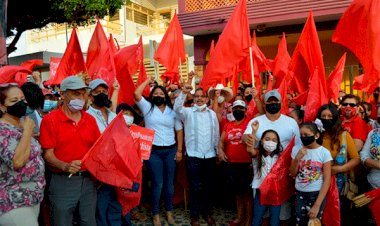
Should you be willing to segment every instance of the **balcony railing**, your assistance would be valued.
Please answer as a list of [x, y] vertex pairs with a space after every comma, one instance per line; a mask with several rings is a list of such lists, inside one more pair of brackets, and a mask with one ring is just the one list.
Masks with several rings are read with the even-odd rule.
[[[210, 9], [218, 8], [228, 6], [232, 6], [237, 4], [239, 0], [185, 0], [185, 12], [193, 12], [205, 10]], [[247, 2], [255, 2], [264, 1], [266, 0], [247, 0]]]

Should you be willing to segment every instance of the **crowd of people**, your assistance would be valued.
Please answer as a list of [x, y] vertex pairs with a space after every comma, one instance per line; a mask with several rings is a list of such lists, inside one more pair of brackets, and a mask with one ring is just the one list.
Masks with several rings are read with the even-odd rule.
[[[116, 81], [111, 88], [102, 78], [90, 81], [74, 76], [66, 77], [58, 88], [44, 87], [38, 74], [20, 87], [15, 84], [0, 84], [0, 168], [0, 225], [37, 226], [42, 219], [45, 225], [66, 226], [75, 224], [91, 226], [106, 226], [131, 225], [130, 214], [138, 212], [138, 206], [124, 216], [113, 186], [101, 183], [88, 171], [81, 161], [118, 113], [122, 113], [127, 125], [137, 124], [155, 131], [150, 158], [144, 162], [150, 178], [152, 225], [158, 226], [162, 225], [160, 200], [164, 200], [165, 218], [169, 225], [176, 225], [173, 209], [174, 183], [177, 163], [185, 160], [189, 187], [190, 221], [192, 226], [199, 226], [201, 217], [210, 225], [217, 225], [213, 215], [215, 193], [219, 190], [215, 181], [222, 164], [225, 185], [235, 198], [236, 216], [232, 222], [219, 222], [230, 226], [247, 225], [259, 226], [265, 224], [276, 225], [308, 225], [308, 221], [321, 220], [325, 208], [332, 175], [335, 175], [340, 201], [340, 212], [342, 225], [351, 225], [353, 217], [365, 212], [352, 207], [352, 198], [361, 193], [380, 188], [380, 105], [377, 104], [379, 89], [374, 91], [371, 102], [362, 102], [358, 96], [342, 93], [338, 103], [330, 102], [320, 107], [314, 122], [303, 122], [305, 109], [292, 101], [293, 93], [283, 98], [278, 90], [258, 91], [253, 85], [241, 83], [237, 93], [233, 93], [231, 89], [220, 84], [207, 90], [190, 86], [193, 73], [189, 73], [189, 81], [180, 85], [160, 86], [152, 79], [148, 79], [135, 89], [134, 95], [135, 107], [118, 101], [119, 86]], [[295, 144], [291, 152], [290, 176], [295, 179], [291, 186], [295, 188], [295, 195], [281, 205], [267, 205], [260, 202], [261, 192], [259, 188], [293, 139]], [[288, 114], [281, 114], [283, 99], [288, 98]], [[151, 88], [149, 96], [142, 96], [147, 87]]]

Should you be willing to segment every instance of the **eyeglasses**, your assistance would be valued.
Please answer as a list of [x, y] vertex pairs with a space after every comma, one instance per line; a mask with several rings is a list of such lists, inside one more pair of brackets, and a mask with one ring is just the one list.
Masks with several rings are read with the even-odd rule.
[[342, 103], [341, 105], [345, 107], [349, 106], [352, 107], [356, 107], [357, 105], [358, 104], [350, 103]]

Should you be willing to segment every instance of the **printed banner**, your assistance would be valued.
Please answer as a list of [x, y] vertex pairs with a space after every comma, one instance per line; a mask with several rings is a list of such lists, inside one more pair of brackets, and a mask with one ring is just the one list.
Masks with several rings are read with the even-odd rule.
[[149, 160], [152, 146], [155, 133], [155, 131], [153, 130], [142, 127], [136, 125], [132, 125], [130, 128], [130, 131], [134, 139], [139, 139], [140, 148], [141, 154], [141, 158], [144, 160]]

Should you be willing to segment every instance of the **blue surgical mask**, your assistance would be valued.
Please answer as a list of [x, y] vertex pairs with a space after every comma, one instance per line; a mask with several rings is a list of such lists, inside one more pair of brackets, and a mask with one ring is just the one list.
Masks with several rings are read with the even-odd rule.
[[28, 115], [26, 116], [33, 114], [35, 110], [31, 108], [28, 106], [27, 107], [25, 115]]
[[58, 104], [58, 103], [59, 102], [50, 100], [46, 100], [45, 99], [44, 104], [42, 111], [45, 112], [49, 112], [57, 108]]

